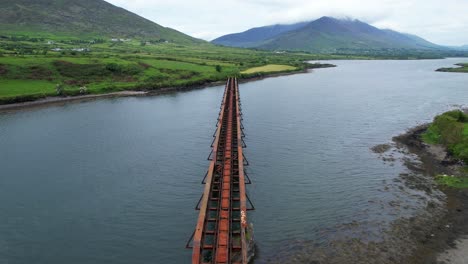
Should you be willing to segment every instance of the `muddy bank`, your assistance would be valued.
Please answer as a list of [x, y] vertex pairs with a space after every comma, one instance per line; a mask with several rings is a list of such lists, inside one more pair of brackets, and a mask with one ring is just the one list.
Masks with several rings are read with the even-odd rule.
[[148, 94], [147, 92], [139, 91], [124, 91], [118, 92], [105, 94], [87, 95], [76, 96], [62, 97], [49, 97], [33, 101], [12, 104], [0, 105], [0, 113], [5, 112], [11, 112], [24, 109], [32, 109], [37, 108], [54, 105], [61, 105], [72, 102], [79, 102], [88, 101], [105, 98], [125, 97], [134, 96], [144, 96]]
[[[444, 205], [444, 213], [439, 216], [431, 216], [434, 222], [431, 232], [435, 239], [431, 239], [418, 245], [411, 259], [413, 263], [458, 263], [459, 258], [464, 258], [468, 263], [468, 251], [463, 250], [466, 241], [462, 240], [464, 235], [468, 235], [468, 190], [436, 186], [445, 194]], [[420, 160], [420, 166], [413, 167], [414, 163], [408, 163], [408, 167], [430, 178], [440, 174], [456, 175], [460, 176], [464, 174], [463, 169], [463, 164], [459, 160], [455, 159], [441, 146], [426, 145], [421, 139], [421, 134], [426, 131], [428, 125], [421, 125], [394, 139], [399, 148], [404, 147], [417, 156]], [[456, 248], [458, 243], [461, 248]]]

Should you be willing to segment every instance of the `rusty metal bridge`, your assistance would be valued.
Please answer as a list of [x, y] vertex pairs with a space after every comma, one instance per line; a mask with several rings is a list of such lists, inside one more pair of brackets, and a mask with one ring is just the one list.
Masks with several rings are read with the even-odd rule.
[[245, 135], [243, 131], [241, 105], [239, 95], [238, 83], [236, 78], [228, 78], [218, 119], [217, 127], [212, 145], [212, 150], [208, 158], [210, 162], [209, 168], [202, 182], [205, 186], [203, 194], [198, 203], [196, 209], [200, 211], [195, 231], [187, 247], [193, 249], [192, 258], [192, 264], [219, 264], [223, 263], [236, 264], [247, 264], [252, 256], [254, 248], [252, 227], [247, 223], [247, 211], [255, 209], [246, 194], [245, 185], [251, 183], [243, 167], [249, 165], [242, 151], [246, 146], [243, 140]]

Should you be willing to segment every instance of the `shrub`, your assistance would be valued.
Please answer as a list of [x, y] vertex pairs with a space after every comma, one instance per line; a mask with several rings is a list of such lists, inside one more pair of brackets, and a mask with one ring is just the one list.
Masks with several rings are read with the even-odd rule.
[[87, 92], [87, 87], [85, 86], [83, 86], [79, 88], [79, 93], [82, 94], [86, 94]]
[[105, 67], [101, 64], [76, 64], [65, 61], [62, 61], [54, 61], [53, 65], [54, 65], [57, 70], [62, 76], [71, 78], [80, 79], [84, 79], [92, 77], [99, 77], [108, 75], [108, 72]]
[[459, 110], [452, 110], [454, 111], [450, 111], [443, 114], [444, 115], [451, 117], [455, 120], [455, 121], [464, 123], [468, 122], [468, 115]]
[[170, 75], [165, 73], [158, 72], [151, 75], [151, 76], [146, 79], [146, 81], [151, 82], [159, 82], [170, 79]]
[[17, 96], [12, 97], [0, 98], [0, 104], [9, 104], [26, 102], [30, 101], [34, 101], [46, 97], [46, 94], [35, 94], [31, 95], [27, 95]]
[[436, 117], [433, 124], [439, 132], [441, 136], [440, 137], [440, 143], [449, 146], [456, 143], [461, 141], [463, 138], [463, 132], [464, 128], [463, 124], [458, 122], [456, 118], [452, 117], [453, 113], [449, 112], [451, 114], [443, 114]]
[[436, 144], [438, 143], [443, 145], [456, 157], [468, 163], [468, 135], [464, 134], [465, 129], [468, 118], [466, 114], [458, 110], [454, 110], [440, 115], [435, 118], [433, 123], [429, 127], [426, 132], [422, 135], [422, 139], [427, 143], [432, 144]]
[[28, 74], [26, 77], [29, 79], [39, 80], [50, 79], [53, 74], [53, 72], [48, 69], [44, 67], [38, 66], [31, 66], [27, 68]]
[[2, 75], [6, 75], [7, 71], [8, 73], [6, 66], [1, 64], [0, 65], [0, 77]]
[[144, 66], [142, 65], [122, 65], [114, 63], [109, 63], [108, 65], [107, 63], [105, 68], [112, 73], [115, 74], [119, 75], [124, 74], [133, 75], [138, 74], [144, 70]]
[[465, 138], [462, 142], [453, 146], [451, 150], [455, 156], [459, 158], [465, 162], [466, 163], [468, 163], [468, 138]]
[[429, 144], [436, 144], [440, 143], [440, 132], [437, 127], [433, 124], [431, 124], [428, 128], [425, 133], [422, 134], [422, 137], [423, 141]]
[[148, 64], [143, 62], [139, 62], [138, 64], [145, 69], [147, 69], [151, 67], [152, 66]]
[[107, 70], [112, 72], [115, 73], [120, 73], [122, 71], [122, 67], [119, 65], [115, 63], [109, 63], [105, 65]]
[[56, 87], [56, 91], [57, 95], [63, 95], [64, 93], [64, 86], [61, 84], [57, 84]]

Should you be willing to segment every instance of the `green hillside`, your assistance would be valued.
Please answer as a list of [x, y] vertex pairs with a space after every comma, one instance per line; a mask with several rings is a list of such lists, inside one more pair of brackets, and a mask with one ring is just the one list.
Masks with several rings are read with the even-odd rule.
[[416, 36], [405, 34], [390, 30], [382, 30], [365, 23], [358, 20], [343, 20], [327, 17], [323, 17], [314, 21], [299, 29], [287, 32], [267, 41], [258, 48], [277, 50], [295, 50], [326, 53], [347, 52], [352, 53], [379, 50], [442, 50], [447, 48], [436, 45]]
[[0, 104], [29, 101], [50, 96], [70, 96], [82, 94], [98, 94], [128, 90], [156, 91], [168, 87], [191, 87], [217, 81], [223, 81], [229, 76], [237, 75], [241, 78], [264, 76], [273, 72], [299, 72], [312, 67], [320, 67], [324, 65], [306, 64], [307, 60], [365, 58], [361, 56], [308, 54], [301, 52], [274, 52], [217, 46], [188, 36], [171, 29], [163, 27], [127, 11], [100, 0], [82, 0], [78, 1], [64, 0], [3, 0], [0, 4]]
[[80, 38], [87, 37], [132, 38], [140, 38], [181, 43], [192, 43], [203, 42], [172, 29], [164, 27], [121, 8], [101, 0], [2, 0], [0, 3], [0, 35], [25, 35], [39, 37], [59, 36]]
[[[51, 41], [47, 38], [36, 38], [24, 36], [0, 38], [0, 104], [29, 101], [50, 96], [70, 96], [82, 94], [98, 94], [128, 90], [156, 91], [168, 87], [190, 87], [216, 81], [223, 81], [229, 76], [236, 75], [240, 77], [261, 76], [269, 72], [248, 74], [240, 73], [251, 68], [270, 64], [291, 65], [296, 72], [312, 66], [303, 62], [307, 60], [335, 58], [298, 53], [290, 54], [285, 53], [279, 54], [267, 51], [257, 51], [237, 48], [219, 47], [208, 43], [192, 44], [184, 44], [142, 40], [120, 41], [115, 42], [108, 39], [93, 40], [72, 38], [68, 39], [64, 38]], [[63, 88], [61, 92], [57, 92], [57, 85]], [[287, 72], [291, 71], [288, 66]]]
[[214, 44], [237, 47], [246, 47], [270, 50], [289, 51], [303, 51], [315, 53], [381, 55], [388, 55], [405, 54], [417, 52], [425, 52], [438, 53], [451, 51], [446, 47], [440, 46], [432, 43], [417, 36], [398, 32], [387, 29], [380, 29], [358, 20], [344, 19], [338, 19], [330, 17], [323, 17], [313, 21], [297, 23], [290, 25], [277, 25], [254, 28], [240, 33], [231, 34], [220, 37], [212, 41]]
[[[166, 28], [132, 13], [101, 0], [3, 0], [0, 4], [0, 104], [4, 104], [34, 100], [50, 96], [70, 96], [84, 94], [98, 94], [128, 90], [138, 90], [153, 91], [169, 87], [190, 87], [223, 80], [234, 75], [241, 77], [262, 76], [270, 72], [241, 73], [248, 69], [271, 64], [285, 65], [284, 72], [298, 71], [317, 66], [307, 64], [303, 61], [326, 58], [303, 53], [283, 54], [266, 51], [259, 51], [215, 46], [211, 43], [193, 38], [170, 28]], [[328, 55], [326, 59], [334, 58]]]

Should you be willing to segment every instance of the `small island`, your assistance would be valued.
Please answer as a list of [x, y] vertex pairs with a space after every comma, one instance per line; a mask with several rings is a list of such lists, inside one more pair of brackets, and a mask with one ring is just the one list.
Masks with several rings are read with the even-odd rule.
[[436, 71], [441, 72], [453, 72], [464, 73], [468, 73], [468, 63], [458, 63], [454, 65], [460, 66], [460, 67], [442, 68], [436, 70]]

